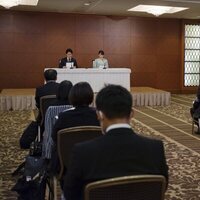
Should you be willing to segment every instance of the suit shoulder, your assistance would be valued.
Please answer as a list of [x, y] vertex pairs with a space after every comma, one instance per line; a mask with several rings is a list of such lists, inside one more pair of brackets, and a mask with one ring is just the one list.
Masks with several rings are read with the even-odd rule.
[[95, 149], [98, 148], [99, 145], [103, 144], [102, 141], [103, 143], [104, 139], [105, 136], [101, 134], [99, 134], [99, 136], [93, 139], [86, 141], [75, 144], [75, 146], [74, 147], [78, 150], [76, 151], [85, 152], [92, 152], [94, 148]]

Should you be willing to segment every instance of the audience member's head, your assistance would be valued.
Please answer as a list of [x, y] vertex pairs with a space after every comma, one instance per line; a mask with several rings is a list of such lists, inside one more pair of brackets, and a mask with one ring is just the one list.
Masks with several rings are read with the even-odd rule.
[[121, 86], [117, 85], [109, 85], [104, 88], [97, 94], [96, 101], [97, 113], [102, 127], [104, 131], [109, 125], [117, 123], [129, 123], [130, 119], [132, 115], [132, 97], [129, 91]]
[[92, 103], [94, 94], [93, 95], [93, 91], [89, 83], [85, 82], [80, 82], [76, 84], [75, 84], [70, 91], [69, 96], [69, 101], [74, 107], [79, 106], [88, 106]]
[[53, 69], [49, 69], [44, 72], [44, 77], [46, 81], [55, 80], [57, 80], [57, 71]]
[[58, 90], [56, 95], [58, 100], [64, 101], [68, 102], [68, 99], [69, 93], [73, 85], [71, 81], [63, 80], [65, 81], [62, 81], [59, 85]]

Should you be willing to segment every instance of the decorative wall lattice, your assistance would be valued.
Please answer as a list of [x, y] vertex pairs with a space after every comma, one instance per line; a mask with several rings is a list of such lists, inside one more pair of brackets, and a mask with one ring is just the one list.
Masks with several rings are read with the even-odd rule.
[[184, 66], [184, 86], [198, 86], [200, 83], [200, 25], [187, 25], [189, 24], [185, 25], [185, 47]]

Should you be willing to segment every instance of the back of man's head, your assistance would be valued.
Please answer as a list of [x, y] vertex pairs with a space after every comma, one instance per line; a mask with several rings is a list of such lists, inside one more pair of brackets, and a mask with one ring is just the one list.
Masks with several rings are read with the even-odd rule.
[[129, 91], [123, 87], [118, 85], [108, 85], [100, 91], [97, 95], [96, 100], [96, 104], [97, 110], [102, 111], [107, 118], [110, 119], [125, 118], [129, 118], [132, 110], [132, 97]]
[[44, 77], [46, 81], [55, 80], [57, 79], [57, 71], [53, 69], [49, 69], [44, 72]]

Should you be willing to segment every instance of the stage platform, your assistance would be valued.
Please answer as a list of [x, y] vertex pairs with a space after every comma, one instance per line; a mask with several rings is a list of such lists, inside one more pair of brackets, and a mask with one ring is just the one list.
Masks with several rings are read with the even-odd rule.
[[0, 110], [30, 110], [35, 109], [35, 89], [33, 88], [29, 88], [31, 89], [3, 89], [0, 94]]
[[166, 106], [170, 104], [171, 94], [171, 93], [166, 91], [153, 88], [147, 87], [131, 87], [131, 91], [133, 98], [133, 106]]
[[[29, 89], [3, 89], [0, 94], [0, 110], [30, 110], [35, 109], [35, 91], [34, 87]], [[131, 91], [133, 98], [133, 106], [165, 106], [170, 104], [170, 100], [171, 96], [170, 92], [168, 92], [148, 87], [131, 87]]]

